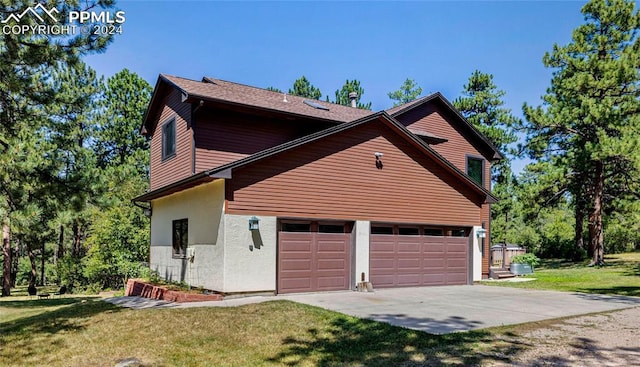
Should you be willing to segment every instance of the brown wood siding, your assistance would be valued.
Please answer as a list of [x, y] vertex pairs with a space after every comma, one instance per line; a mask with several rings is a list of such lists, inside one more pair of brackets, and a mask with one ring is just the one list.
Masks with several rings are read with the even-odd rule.
[[[491, 205], [487, 203], [482, 205], [481, 214], [481, 221], [485, 222], [486, 235], [484, 252], [482, 260], [482, 274], [483, 278], [488, 278], [489, 274], [489, 264], [491, 241]], [[490, 166], [488, 163], [485, 167], [485, 176], [487, 179], [487, 187], [490, 191], [492, 189], [491, 184], [491, 171]]]
[[[431, 147], [462, 171], [466, 173], [466, 155], [472, 155], [482, 157], [483, 155], [477, 146], [471, 143], [472, 139], [469, 133], [465, 132], [459, 127], [449, 122], [454, 118], [450, 113], [441, 108], [436, 105], [428, 104], [417, 108], [398, 117], [399, 121], [411, 130], [418, 130], [425, 131], [440, 137], [448, 139], [448, 141]], [[485, 168], [490, 168], [490, 162], [485, 155]], [[485, 175], [485, 187], [487, 187], [490, 179], [488, 175]]]
[[[192, 174], [192, 130], [188, 128], [187, 122], [190, 121], [191, 109], [191, 105], [186, 103], [182, 103], [180, 93], [176, 90], [172, 90], [165, 98], [159, 119], [150, 143], [151, 148], [150, 159], [150, 190], [154, 190], [189, 176]], [[176, 119], [176, 155], [166, 160], [162, 161], [162, 130], [161, 126], [175, 116]]]
[[301, 233], [279, 232], [278, 259], [278, 293], [291, 293], [320, 291], [349, 290], [350, 276], [350, 254], [351, 234], [319, 233], [315, 232]]
[[389, 235], [370, 235], [370, 280], [375, 288], [467, 284], [468, 274], [468, 257], [469, 237]]
[[209, 109], [197, 114], [195, 128], [196, 166], [196, 173], [232, 162], [258, 152], [309, 134], [328, 127], [329, 125], [300, 120], [294, 121], [279, 120], [267, 117], [250, 115], [219, 109]]
[[[226, 186], [227, 212], [237, 214], [259, 214], [286, 217], [323, 218], [459, 225], [479, 225], [481, 197], [390, 129], [380, 122], [372, 122], [291, 150], [236, 170]], [[377, 169], [374, 152], [382, 152], [383, 169]]]

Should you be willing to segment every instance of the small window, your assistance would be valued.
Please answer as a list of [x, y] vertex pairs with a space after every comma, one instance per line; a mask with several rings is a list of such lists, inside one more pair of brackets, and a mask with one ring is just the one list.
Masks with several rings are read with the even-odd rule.
[[484, 187], [484, 160], [480, 158], [473, 157], [467, 156], [467, 173], [471, 178], [475, 182]]
[[282, 231], [285, 232], [310, 232], [311, 230], [311, 224], [309, 223], [282, 223]]
[[319, 224], [318, 228], [318, 232], [323, 233], [345, 233], [345, 230], [344, 225], [328, 224]]
[[454, 237], [466, 237], [466, 230], [464, 229], [452, 229], [451, 232], [451, 236]]
[[391, 226], [372, 226], [371, 229], [371, 234], [394, 235], [393, 234], [393, 227]]
[[419, 234], [419, 228], [409, 227], [399, 227], [398, 232], [399, 230], [399, 235], [405, 235], [418, 236]]
[[173, 157], [176, 153], [176, 122], [175, 118], [169, 121], [163, 125], [162, 130], [162, 160], [167, 159]]
[[444, 234], [443, 229], [441, 228], [424, 228], [424, 235], [427, 236], [443, 236]]
[[173, 246], [173, 253], [174, 257], [185, 257], [188, 244], [188, 219], [182, 219], [178, 220], [174, 220], [172, 223], [172, 228], [173, 238], [172, 242]]

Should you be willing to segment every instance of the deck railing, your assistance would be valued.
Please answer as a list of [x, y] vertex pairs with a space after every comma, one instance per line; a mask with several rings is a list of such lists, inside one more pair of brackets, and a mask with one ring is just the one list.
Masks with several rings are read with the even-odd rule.
[[522, 247], [504, 244], [500, 244], [491, 247], [491, 254], [490, 263], [492, 268], [508, 268], [511, 263], [511, 259], [515, 256], [527, 253], [526, 252], [526, 249]]

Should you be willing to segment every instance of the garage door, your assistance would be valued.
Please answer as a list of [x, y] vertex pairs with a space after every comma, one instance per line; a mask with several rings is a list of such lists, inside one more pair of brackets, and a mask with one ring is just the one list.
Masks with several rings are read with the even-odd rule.
[[278, 293], [292, 293], [322, 291], [345, 290], [349, 289], [350, 283], [350, 269], [351, 225], [347, 223], [297, 222], [290, 223], [283, 222], [280, 226], [278, 245]]
[[396, 287], [468, 284], [468, 268], [469, 228], [437, 228], [420, 226], [372, 225], [370, 240], [370, 280], [375, 288]]

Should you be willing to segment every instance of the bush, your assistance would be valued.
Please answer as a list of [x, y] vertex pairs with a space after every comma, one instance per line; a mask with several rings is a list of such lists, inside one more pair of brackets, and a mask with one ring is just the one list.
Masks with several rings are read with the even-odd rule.
[[526, 253], [528, 254], [524, 254], [515, 256], [511, 259], [511, 263], [516, 264], [528, 264], [534, 267], [540, 264], [540, 260], [538, 257], [531, 253]]

